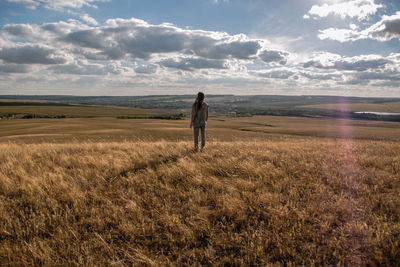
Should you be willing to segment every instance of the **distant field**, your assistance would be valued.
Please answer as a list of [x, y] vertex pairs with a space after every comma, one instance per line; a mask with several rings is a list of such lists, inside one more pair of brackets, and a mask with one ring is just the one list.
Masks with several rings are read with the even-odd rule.
[[152, 109], [143, 109], [137, 108], [119, 107], [97, 106], [44, 106], [38, 105], [32, 106], [26, 105], [0, 106], [0, 115], [15, 114], [33, 114], [47, 116], [59, 116], [64, 115], [68, 117], [106, 117], [129, 116], [139, 116], [160, 115], [164, 115], [173, 113], [173, 111], [169, 111]]
[[387, 112], [400, 113], [400, 102], [388, 102], [386, 103], [373, 104], [371, 103], [352, 103], [348, 104], [344, 103], [340, 104], [339, 103], [331, 104], [307, 105], [301, 106], [298, 106], [302, 108], [321, 109], [337, 110], [344, 111], [351, 111], [355, 112], [360, 111], [385, 112]]
[[[181, 120], [131, 119], [126, 120], [109, 117], [110, 118], [78, 118], [56, 119], [28, 119], [0, 120], [0, 142], [69, 142], [73, 140], [119, 141], [128, 140], [163, 140], [184, 141], [192, 139], [192, 132], [189, 128], [189, 119]], [[208, 139], [218, 141], [252, 140], [275, 139], [287, 135], [303, 136], [327, 138], [344, 138], [400, 141], [400, 123], [396, 122], [366, 121], [326, 119], [320, 119], [268, 116], [256, 116], [243, 118], [222, 117], [210, 118], [207, 128]]]

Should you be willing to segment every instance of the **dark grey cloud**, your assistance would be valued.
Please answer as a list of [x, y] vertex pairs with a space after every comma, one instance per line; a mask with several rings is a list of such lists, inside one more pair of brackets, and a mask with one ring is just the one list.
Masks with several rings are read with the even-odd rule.
[[116, 47], [114, 48], [108, 48], [104, 49], [104, 51], [97, 52], [97, 50], [86, 49], [82, 48], [72, 49], [71, 51], [76, 55], [80, 55], [89, 60], [99, 61], [118, 60], [122, 60], [125, 55], [125, 53], [118, 48]]
[[152, 64], [148, 64], [150, 65], [146, 65], [140, 66], [136, 68], [135, 67], [135, 72], [139, 74], [152, 74], [156, 72], [158, 67], [159, 66]]
[[2, 31], [3, 32], [12, 37], [15, 37], [37, 42], [44, 41], [54, 43], [56, 38], [66, 38], [69, 33], [76, 31], [84, 31], [92, 28], [78, 21], [74, 20], [70, 20], [67, 22], [61, 21], [57, 22], [45, 23], [40, 25], [30, 24], [7, 24], [3, 26]]
[[35, 29], [32, 25], [26, 24], [7, 24], [3, 27], [2, 31], [7, 34], [22, 38], [24, 38], [30, 40], [34, 40], [41, 39], [40, 34], [37, 29]]
[[[241, 59], [249, 59], [254, 58], [261, 47], [260, 43], [257, 41], [238, 41], [228, 42], [220, 44], [217, 43], [217, 40], [213, 40], [209, 38], [205, 37], [201, 38], [199, 35], [195, 40], [201, 42], [196, 43], [191, 40], [191, 43], [193, 45], [186, 48], [190, 50], [188, 51], [193, 51], [196, 55], [207, 58], [214, 59], [226, 59], [230, 58]], [[198, 40], [202, 38], [204, 40]]]
[[30, 72], [30, 68], [28, 65], [20, 64], [0, 64], [0, 72], [7, 73], [26, 73]]
[[64, 36], [74, 30], [83, 30], [88, 29], [91, 27], [82, 24], [77, 21], [63, 22], [65, 21], [58, 21], [60, 22], [55, 22], [45, 23], [41, 25], [40, 24], [40, 28], [41, 32], [47, 35], [52, 33], [55, 37]]
[[264, 50], [259, 54], [259, 58], [263, 61], [267, 63], [274, 63], [272, 62], [278, 63], [282, 65], [285, 65], [287, 62], [287, 57], [289, 54], [289, 53], [281, 51], [275, 50]]
[[32, 45], [29, 44], [25, 45], [21, 45], [13, 47], [7, 48], [2, 48], [0, 51], [0, 57], [3, 61], [8, 63], [27, 64], [46, 64], [44, 65], [53, 64], [62, 64], [66, 62], [66, 59], [63, 57], [55, 54], [55, 49], [50, 48], [39, 45]]
[[375, 39], [377, 39], [383, 41], [390, 40], [394, 38], [400, 38], [400, 12], [397, 12], [396, 15], [390, 16], [384, 16], [382, 20], [368, 29], [367, 31], [369, 36], [370, 36]]
[[228, 67], [226, 63], [224, 61], [220, 60], [209, 59], [199, 58], [181, 58], [177, 59], [167, 59], [160, 62], [159, 61], [160, 65], [161, 65], [165, 67], [179, 69], [187, 71], [192, 71], [196, 69], [227, 69]]
[[105, 40], [106, 37], [101, 30], [96, 29], [92, 29], [90, 30], [86, 30], [78, 31], [70, 33], [58, 39], [62, 41], [73, 44], [79, 47], [83, 47], [99, 49], [103, 49], [107, 47]]

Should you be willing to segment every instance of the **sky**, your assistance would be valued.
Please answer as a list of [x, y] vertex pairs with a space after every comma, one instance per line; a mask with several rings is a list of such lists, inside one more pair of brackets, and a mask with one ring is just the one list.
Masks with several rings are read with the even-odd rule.
[[194, 94], [201, 90], [207, 94], [266, 95], [331, 95], [385, 97], [400, 97], [400, 0], [176, 0], [0, 0], [0, 94], [69, 95], [127, 95]]

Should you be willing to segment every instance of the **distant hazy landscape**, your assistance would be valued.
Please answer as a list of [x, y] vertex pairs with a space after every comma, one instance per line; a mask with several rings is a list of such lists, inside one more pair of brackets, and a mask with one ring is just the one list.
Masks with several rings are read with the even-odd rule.
[[[260, 115], [289, 116], [303, 117], [348, 118], [360, 119], [400, 121], [400, 98], [371, 98], [328, 96], [270, 96], [264, 95], [246, 96], [224, 95], [208, 95], [207, 100], [211, 106], [211, 115], [247, 116]], [[114, 97], [100, 96], [96, 97], [64, 96], [13, 96], [0, 96], [0, 116], [25, 115], [48, 117], [62, 116], [69, 117], [85, 117], [136, 116], [140, 117], [160, 115], [167, 116], [183, 117], [189, 114], [193, 99], [193, 95], [128, 96]], [[395, 113], [391, 116], [368, 113], [358, 113], [361, 112], [374, 112]]]

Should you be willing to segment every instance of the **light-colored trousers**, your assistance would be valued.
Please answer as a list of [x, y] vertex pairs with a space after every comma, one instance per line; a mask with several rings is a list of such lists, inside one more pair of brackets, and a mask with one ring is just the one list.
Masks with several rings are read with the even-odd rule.
[[203, 149], [205, 145], [205, 126], [201, 126], [203, 127], [194, 127], [194, 145], [195, 149], [198, 149], [198, 145], [199, 131], [201, 131], [201, 148]]

